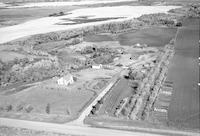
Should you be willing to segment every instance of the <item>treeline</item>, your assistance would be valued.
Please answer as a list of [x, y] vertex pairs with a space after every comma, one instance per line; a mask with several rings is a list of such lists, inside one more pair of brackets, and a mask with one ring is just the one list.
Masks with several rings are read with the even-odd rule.
[[[160, 25], [169, 26], [181, 26], [181, 20], [188, 15], [196, 14], [192, 16], [199, 16], [199, 9], [200, 11], [199, 5], [192, 5], [188, 7], [190, 8], [184, 7], [177, 9], [169, 11], [174, 13], [176, 14], [168, 14], [162, 13], [143, 15], [138, 18], [127, 19], [118, 21], [116, 20], [109, 22], [93, 25], [86, 26], [78, 28], [69, 29], [69, 30], [60, 31], [34, 35], [25, 39], [23, 38], [5, 44], [16, 44], [24, 46], [30, 46], [34, 47], [36, 45], [44, 43], [66, 40], [66, 41], [72, 38], [82, 37], [88, 34], [93, 34], [106, 32], [111, 33], [116, 33], [123, 32], [127, 31], [131, 29], [138, 29], [143, 27], [144, 26]], [[187, 10], [184, 9], [189, 9]]]
[[54, 41], [54, 42], [57, 41], [68, 40], [72, 38], [81, 37], [82, 37], [88, 34], [93, 34], [105, 32], [114, 33], [118, 32], [118, 31], [132, 28], [133, 29], [138, 29], [141, 25], [142, 27], [142, 22], [141, 22], [136, 19], [130, 19], [126, 20], [120, 21], [115, 21], [107, 23], [95, 25], [92, 25], [79, 28], [71, 29], [63, 31], [52, 32], [43, 34], [40, 34], [34, 35], [25, 39], [23, 38], [5, 44], [17, 45], [16, 44], [23, 46], [29, 46], [34, 47], [34, 46], [39, 44], [46, 43]]
[[181, 19], [180, 18], [174, 15], [171, 15], [163, 13], [158, 13], [156, 14], [142, 15], [142, 16], [138, 18], [138, 20], [143, 22], [147, 25], [154, 25], [152, 26], [162, 25], [170, 27], [181, 26], [181, 22], [177, 21]]
[[189, 9], [187, 13], [189, 14], [186, 14], [190, 17], [200, 17], [200, 3], [198, 4], [191, 4], [189, 7]]

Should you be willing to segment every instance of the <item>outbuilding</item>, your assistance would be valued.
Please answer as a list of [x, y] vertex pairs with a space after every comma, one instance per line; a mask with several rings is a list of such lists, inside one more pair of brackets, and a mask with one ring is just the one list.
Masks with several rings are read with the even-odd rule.
[[102, 64], [95, 64], [91, 66], [93, 67], [91, 68], [96, 69], [101, 69], [102, 68]]
[[62, 77], [57, 80], [57, 84], [59, 85], [63, 85], [67, 86], [74, 83], [73, 76], [70, 74], [67, 75]]

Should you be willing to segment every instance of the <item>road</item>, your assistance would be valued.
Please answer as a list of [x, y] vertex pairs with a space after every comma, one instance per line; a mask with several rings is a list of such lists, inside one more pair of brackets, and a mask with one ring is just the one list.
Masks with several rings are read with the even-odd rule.
[[[107, 129], [101, 128], [95, 128], [84, 125], [84, 121], [85, 117], [89, 115], [92, 108], [97, 102], [99, 100], [113, 87], [118, 80], [118, 79], [121, 75], [121, 73], [127, 69], [122, 69], [119, 73], [115, 75], [110, 83], [97, 97], [81, 114], [78, 119], [69, 123], [63, 124], [46, 123], [42, 122], [30, 121], [21, 120], [4, 118], [0, 118], [0, 126], [7, 126], [19, 128], [24, 128], [36, 130], [41, 131], [45, 131], [61, 133], [68, 134], [80, 135], [95, 136], [101, 136], [106, 134], [108, 136], [135, 136], [133, 135], [140, 136], [149, 136], [153, 134], [151, 134], [139, 132], [126, 131], [120, 130]], [[133, 65], [137, 65], [137, 62], [136, 64]]]
[[[157, 133], [162, 133], [190, 135], [195, 136], [199, 135], [199, 133], [181, 132], [173, 131], [169, 130], [165, 130], [144, 128], [133, 128], [133, 130], [137, 130], [137, 132], [132, 131], [120, 130], [101, 128], [97, 128], [84, 125], [84, 121], [85, 117], [89, 114], [92, 109], [92, 106], [96, 104], [98, 100], [100, 100], [111, 88], [118, 80], [117, 80], [121, 75], [121, 74], [125, 69], [124, 69], [114, 76], [111, 82], [98, 96], [82, 113], [78, 119], [72, 122], [65, 124], [58, 124], [41, 122], [33, 121], [29, 121], [14, 119], [4, 118], [0, 118], [0, 126], [6, 126], [18, 128], [23, 128], [30, 129], [38, 131], [43, 131], [59, 133], [76, 135], [97, 136], [105, 136], [103, 135], [110, 136], [159, 136], [159, 134], [154, 134]], [[146, 61], [136, 63], [132, 64], [134, 66], [132, 67], [144, 64]], [[153, 58], [149, 58], [148, 61], [154, 60], [153, 59]], [[152, 132], [150, 133], [145, 133], [145, 131], [148, 132]], [[126, 130], [126, 126], [124, 126]], [[128, 129], [132, 128], [130, 127], [131, 128], [127, 128]]]
[[117, 81], [118, 77], [117, 79], [118, 76], [114, 77], [109, 85], [103, 90], [91, 104], [82, 112], [78, 119], [75, 120], [69, 123], [71, 124], [84, 125], [84, 121], [85, 117], [89, 115], [94, 105], [95, 106], [100, 99], [101, 101], [101, 99], [112, 87]]
[[[101, 99], [116, 83], [120, 77], [120, 76], [124, 76], [121, 74], [125, 72], [124, 71], [128, 70], [127, 69], [123, 69], [113, 77], [111, 82], [110, 83], [97, 97], [86, 109], [82, 112], [78, 119], [74, 120], [75, 121], [70, 122], [70, 124], [79, 125], [84, 125], [84, 121], [85, 117], [89, 115], [94, 105], [95, 106], [100, 99], [101, 101]], [[133, 68], [134, 67], [144, 64], [148, 62], [150, 62], [155, 59], [154, 57], [152, 58], [148, 58], [148, 59], [143, 61], [139, 61], [129, 65], [130, 66]]]
[[[128, 131], [118, 130], [111, 129], [99, 128], [90, 127], [86, 125], [84, 125], [84, 122], [83, 122], [86, 116], [89, 115], [90, 111], [92, 110], [92, 106], [94, 106], [97, 102], [99, 100], [105, 95], [118, 80], [117, 80], [121, 74], [124, 70], [121, 70], [119, 73], [114, 76], [111, 82], [98, 96], [82, 113], [77, 120], [74, 121], [66, 124], [60, 124], [48, 123], [32, 121], [19, 120], [17, 119], [0, 118], [0, 126], [6, 126], [19, 128], [23, 128], [41, 131], [45, 131], [52, 132], [67, 134], [79, 135], [96, 136], [104, 136], [102, 135], [111, 136], [151, 136], [152, 134], [145, 133], [139, 132]], [[154, 136], [158, 136], [160, 135], [156, 135]]]
[[[41, 131], [45, 131], [59, 133], [76, 135], [95, 136], [134, 136], [152, 136], [152, 134], [145, 133], [139, 132], [135, 132], [119, 130], [108, 129], [100, 128], [96, 128], [84, 126], [69, 125], [63, 124], [57, 124], [40, 122], [28, 121], [14, 119], [0, 118], [0, 126], [7, 126], [19, 128], [24, 128]], [[153, 136], [158, 136], [160, 135], [153, 134]]]

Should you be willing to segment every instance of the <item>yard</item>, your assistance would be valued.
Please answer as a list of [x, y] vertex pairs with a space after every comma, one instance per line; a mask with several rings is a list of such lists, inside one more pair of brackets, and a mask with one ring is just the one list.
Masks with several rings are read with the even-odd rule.
[[[23, 114], [28, 117], [26, 119], [36, 118], [33, 116], [36, 116], [41, 119], [45, 121], [52, 121], [52, 119], [56, 116], [62, 116], [66, 119], [61, 121], [61, 122], [70, 120], [77, 117], [80, 113], [90, 101], [96, 94], [97, 93], [86, 88], [85, 87], [86, 82], [82, 80], [78, 80], [73, 84], [67, 87], [57, 85], [55, 81], [53, 80], [47, 80], [42, 82], [37, 84], [37, 85], [26, 88], [21, 89], [23, 90], [13, 92], [11, 93], [2, 93], [0, 96], [0, 109], [1, 115], [7, 114], [13, 116], [21, 114], [21, 118], [25, 118], [23, 116]], [[50, 119], [45, 119], [45, 118], [49, 118]], [[58, 120], [53, 120], [53, 121], [57, 121]]]

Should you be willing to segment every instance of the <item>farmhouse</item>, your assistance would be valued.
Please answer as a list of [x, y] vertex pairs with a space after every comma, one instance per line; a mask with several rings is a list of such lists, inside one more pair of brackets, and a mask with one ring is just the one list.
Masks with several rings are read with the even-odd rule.
[[71, 84], [73, 84], [74, 80], [73, 81], [73, 76], [70, 74], [67, 75], [58, 79], [57, 82], [58, 85], [63, 85], [67, 86]]
[[101, 69], [102, 68], [102, 64], [97, 64], [99, 65], [95, 64], [91, 66], [93, 67], [91, 68], [96, 69]]

